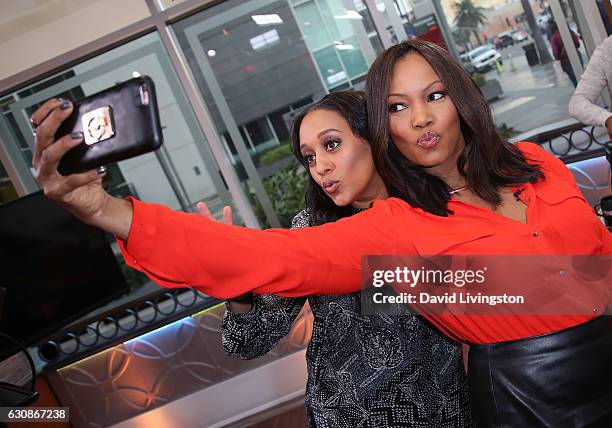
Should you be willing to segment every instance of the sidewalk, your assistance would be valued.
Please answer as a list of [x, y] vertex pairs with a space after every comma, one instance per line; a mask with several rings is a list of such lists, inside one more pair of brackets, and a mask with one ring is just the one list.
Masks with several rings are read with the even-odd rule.
[[521, 48], [516, 48], [508, 51], [513, 54], [513, 59], [517, 72], [511, 72], [507, 56], [508, 52], [504, 52], [504, 72], [501, 76], [495, 71], [491, 71], [486, 74], [486, 78], [499, 80], [504, 92], [499, 100], [493, 101], [491, 105], [495, 114], [495, 120], [498, 125], [505, 123], [520, 132], [524, 132], [555, 122], [570, 118], [568, 111], [568, 104], [574, 90], [570, 80], [561, 69], [557, 61], [545, 65], [529, 66]]

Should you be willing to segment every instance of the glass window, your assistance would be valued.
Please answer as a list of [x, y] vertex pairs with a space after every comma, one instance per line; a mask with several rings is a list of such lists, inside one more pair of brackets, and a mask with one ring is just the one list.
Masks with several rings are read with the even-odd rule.
[[346, 82], [351, 83], [353, 78], [358, 78], [367, 73], [369, 63], [373, 61], [376, 46], [372, 42], [371, 37], [367, 34], [363, 15], [353, 8], [346, 9], [344, 1], [334, 0], [323, 0], [297, 1], [293, 0], [294, 9], [298, 25], [304, 34], [306, 43], [314, 57], [320, 72], [329, 90], [343, 86]]
[[263, 225], [288, 227], [291, 219], [303, 206], [304, 174], [296, 175], [300, 168], [288, 148], [290, 123], [296, 111], [320, 98], [328, 91], [360, 85], [375, 54], [372, 40], [376, 40], [376, 33], [368, 34], [364, 26], [363, 6], [358, 13], [353, 2], [346, 0], [252, 0], [248, 1], [228, 0], [174, 24], [172, 28], [191, 68], [218, 132], [245, 188], [252, 196], [253, 207]]
[[191, 110], [157, 34], [152, 33], [62, 71], [52, 77], [17, 90], [0, 101], [1, 120], [8, 126], [2, 127], [11, 135], [2, 135], [2, 140], [19, 148], [27, 165], [31, 164], [33, 140], [28, 119], [30, 115], [42, 102], [52, 97], [64, 97], [77, 100], [139, 75], [150, 75], [155, 83], [165, 144], [158, 151], [107, 166], [109, 172], [105, 177], [105, 185], [110, 192], [118, 196], [133, 195], [147, 201], [156, 201], [176, 209], [193, 210], [198, 201], [206, 201], [213, 213], [220, 213], [224, 204], [231, 204], [231, 199], [199, 127]]
[[364, 60], [363, 56], [357, 48], [358, 44], [357, 38], [353, 36], [344, 40], [344, 45], [345, 47], [341, 48], [341, 45], [335, 45], [341, 60], [345, 67], [349, 76], [354, 79], [355, 78], [367, 74], [368, 66]]
[[347, 81], [349, 77], [346, 70], [345, 70], [334, 45], [317, 51], [313, 54], [328, 88], [333, 88]]
[[294, 7], [297, 22], [304, 35], [304, 38], [310, 50], [315, 51], [326, 47], [333, 43], [333, 39], [325, 27], [320, 13], [314, 0], [308, 2], [302, 3]]
[[257, 119], [246, 124], [245, 128], [247, 132], [249, 141], [251, 142], [253, 146], [258, 146], [268, 144], [277, 144], [277, 141], [269, 122], [267, 115], [265, 117]]
[[254, 37], [249, 40], [254, 51], [265, 49], [267, 47], [272, 46], [280, 42], [280, 39], [277, 31], [274, 29]]

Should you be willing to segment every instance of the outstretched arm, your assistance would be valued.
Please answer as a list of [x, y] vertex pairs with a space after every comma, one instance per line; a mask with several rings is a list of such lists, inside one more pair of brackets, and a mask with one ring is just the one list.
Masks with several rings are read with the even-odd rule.
[[395, 200], [377, 201], [372, 208], [354, 216], [324, 225], [297, 230], [273, 229], [262, 231], [217, 223], [199, 215], [173, 211], [162, 205], [145, 203], [132, 199], [134, 210], [132, 225], [127, 240], [119, 240], [119, 244], [128, 265], [142, 271], [157, 283], [169, 287], [193, 286], [210, 295], [222, 298], [231, 298], [251, 291], [262, 294], [280, 294], [291, 297], [313, 294], [338, 294], [358, 291], [361, 286], [361, 256], [395, 254], [397, 234], [392, 210], [404, 203]]
[[159, 284], [170, 287], [193, 286], [212, 296], [227, 298], [239, 296], [249, 291], [265, 294], [283, 294], [287, 296], [353, 292], [360, 289], [361, 256], [371, 254], [393, 254], [397, 235], [389, 200], [377, 202], [373, 208], [355, 216], [331, 224], [293, 231], [274, 229], [260, 231], [213, 222], [197, 214], [175, 212], [161, 205], [149, 204], [132, 199], [125, 200], [114, 198], [105, 192], [95, 171], [62, 177], [57, 171], [59, 160], [68, 150], [81, 142], [82, 136], [67, 136], [56, 142], [54, 136], [61, 122], [68, 117], [73, 106], [67, 101], [57, 99], [46, 102], [31, 118], [37, 125], [36, 145], [33, 165], [38, 170], [37, 179], [46, 195], [62, 204], [83, 222], [96, 226], [117, 236], [128, 265], [142, 271]]

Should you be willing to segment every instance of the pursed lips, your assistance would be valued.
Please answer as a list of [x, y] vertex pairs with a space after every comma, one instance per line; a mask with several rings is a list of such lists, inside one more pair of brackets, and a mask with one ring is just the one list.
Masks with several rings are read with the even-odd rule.
[[337, 189], [339, 185], [339, 181], [337, 180], [327, 180], [321, 183], [322, 187], [326, 193], [330, 194], [334, 193]]
[[441, 136], [437, 132], [433, 131], [427, 131], [420, 136], [417, 140], [417, 145], [423, 148], [428, 149], [432, 148], [436, 146], [440, 140]]

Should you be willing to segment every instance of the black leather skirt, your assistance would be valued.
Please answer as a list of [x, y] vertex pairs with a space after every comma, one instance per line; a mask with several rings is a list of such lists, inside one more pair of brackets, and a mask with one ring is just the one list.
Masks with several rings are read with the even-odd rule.
[[583, 324], [557, 332], [537, 337], [487, 345], [474, 345], [470, 346], [468, 373], [473, 414], [478, 427], [612, 427], [612, 316], [604, 315]]

